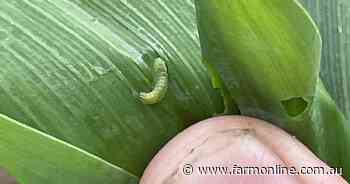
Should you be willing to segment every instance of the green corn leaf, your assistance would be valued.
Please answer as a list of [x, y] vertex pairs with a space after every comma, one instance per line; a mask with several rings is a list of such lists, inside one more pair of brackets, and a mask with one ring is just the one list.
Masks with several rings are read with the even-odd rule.
[[233, 1], [225, 0], [221, 1], [201, 0], [196, 0], [197, 15], [199, 24], [199, 30], [203, 56], [206, 61], [217, 70], [235, 101], [242, 114], [256, 117], [270, 121], [281, 127], [296, 136], [312, 149], [319, 157], [334, 167], [343, 167], [345, 178], [350, 179], [350, 163], [348, 159], [350, 152], [350, 126], [324, 88], [319, 78], [319, 72], [321, 56], [321, 40], [319, 32], [315, 24], [298, 1], [292, 0], [272, 0], [268, 1], [260, 0], [253, 0], [247, 1], [241, 0]]
[[[224, 111], [224, 106], [219, 90], [213, 88], [206, 70], [201, 61], [199, 43], [196, 30], [194, 4], [190, 1], [172, 1], [109, 0], [0, 0], [0, 113], [68, 143], [99, 157], [137, 176], [141, 175], [148, 162], [164, 143], [188, 125]], [[169, 82], [167, 94], [161, 102], [154, 105], [144, 105], [139, 98], [139, 92], [150, 91], [153, 87], [152, 65], [158, 56], [165, 60], [168, 68]], [[0, 167], [15, 167], [10, 163], [0, 163]], [[28, 162], [26, 168], [35, 168], [35, 163]]]
[[16, 176], [18, 183], [41, 183], [60, 184], [64, 183], [75, 184], [82, 184], [80, 183], [93, 184], [101, 183], [108, 184], [122, 183], [129, 184], [138, 184], [138, 178], [119, 168], [114, 166], [99, 158], [83, 151], [75, 147], [43, 133], [21, 124], [5, 116], [0, 115], [0, 158], [1, 168], [6, 170], [11, 175]]
[[[151, 158], [168, 139], [190, 124], [214, 115], [225, 113], [238, 113], [236, 97], [231, 95], [223, 82], [226, 78], [219, 76], [220, 72], [211, 70], [214, 61], [205, 62], [211, 68], [207, 71], [201, 60], [193, 0], [151, 0], [147, 1], [133, 0], [12, 0], [0, 0], [0, 112], [31, 127], [27, 127], [7, 118], [2, 117], [4, 130], [17, 130], [35, 137], [38, 142], [28, 145], [21, 141], [13, 143], [23, 145], [1, 150], [0, 154], [12, 159], [0, 159], [0, 166], [8, 169], [11, 175], [28, 184], [57, 183], [106, 183], [111, 182], [123, 184], [136, 182], [136, 178], [130, 175], [139, 176]], [[342, 115], [338, 114], [334, 103], [318, 84], [312, 89], [305, 85], [303, 89], [316, 97], [294, 98], [285, 98], [281, 100], [290, 114], [297, 114], [304, 110], [305, 104], [316, 112], [329, 112], [312, 116], [313, 120], [319, 122], [312, 127], [304, 125], [305, 131], [298, 134], [326, 160], [332, 157], [334, 165], [343, 164], [344, 156], [348, 152], [346, 147], [341, 153], [337, 148], [331, 151], [326, 148], [337, 143], [331, 137], [347, 135], [347, 128], [344, 124]], [[138, 98], [139, 92], [152, 90], [153, 84], [152, 66], [154, 61], [159, 56], [167, 62], [169, 73], [169, 88], [165, 98], [157, 105], [144, 105]], [[343, 64], [336, 65], [336, 70], [341, 72], [326, 72], [334, 69], [329, 66], [323, 74], [327, 86], [337, 86], [331, 77], [342, 75], [342, 79], [336, 79], [337, 83], [346, 79], [347, 74], [340, 67], [348, 66], [343, 58]], [[53, 149], [42, 151], [34, 148], [52, 144], [54, 148], [66, 150], [61, 154], [75, 154], [77, 162], [67, 163], [65, 159], [48, 155]], [[346, 86], [341, 93], [332, 89], [332, 95], [341, 94], [336, 99], [345, 104], [340, 107], [346, 108]], [[7, 145], [6, 140], [10, 140], [17, 133], [0, 135], [0, 149]], [[86, 181], [78, 177], [87, 173], [96, 174], [97, 178]], [[331, 126], [335, 130], [326, 134], [312, 129], [320, 129]], [[42, 170], [37, 172], [36, 167], [38, 161], [41, 157], [50, 162], [39, 165]], [[282, 123], [279, 124], [292, 132], [300, 127]], [[87, 163], [81, 167], [72, 164], [86, 159]], [[337, 118], [336, 125], [324, 123], [332, 118]], [[343, 48], [338, 50], [346, 53], [346, 42], [343, 38]], [[58, 180], [61, 176], [69, 176], [71, 180]], [[316, 22], [325, 24], [325, 15]], [[17, 158], [22, 160], [23, 165], [17, 167]], [[213, 73], [212, 85], [207, 72]], [[309, 76], [316, 76], [317, 66]], [[34, 175], [30, 173], [43, 173], [48, 176]], [[25, 150], [30, 154], [22, 155], [20, 150]], [[345, 144], [349, 138], [345, 138], [339, 145]], [[314, 83], [316, 78], [305, 80]], [[328, 38], [331, 47], [333, 38]], [[319, 51], [315, 49], [315, 59]], [[319, 65], [316, 61], [309, 65]], [[308, 4], [312, 8], [316, 3]], [[325, 34], [321, 25], [321, 34]], [[266, 119], [275, 119], [272, 115]], [[320, 140], [324, 142], [316, 147]], [[325, 136], [331, 140], [324, 141]], [[346, 33], [346, 25], [342, 30]], [[315, 136], [307, 136], [311, 132]], [[113, 175], [105, 180], [102, 178]], [[83, 167], [82, 171], [75, 170]], [[221, 38], [221, 34], [214, 36]], [[339, 159], [340, 152], [343, 156]]]
[[328, 90], [337, 103], [340, 108], [349, 119], [350, 117], [350, 65], [350, 1], [346, 0], [301, 0], [316, 22], [318, 24], [323, 40], [322, 65], [321, 76]]

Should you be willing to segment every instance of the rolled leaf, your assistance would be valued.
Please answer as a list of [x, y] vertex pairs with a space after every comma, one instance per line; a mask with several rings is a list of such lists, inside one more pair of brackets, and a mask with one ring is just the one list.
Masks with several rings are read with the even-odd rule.
[[300, 3], [294, 0], [272, 0], [268, 1], [262, 0], [238, 0], [234, 1], [226, 0], [221, 1], [203, 0], [195, 0], [199, 25], [199, 31], [202, 48], [202, 53], [205, 60], [217, 70], [231, 94], [242, 114], [270, 121], [286, 130], [297, 137], [308, 146], [322, 159], [332, 166], [344, 168], [344, 177], [350, 180], [350, 163], [347, 158], [350, 153], [350, 126], [323, 88], [319, 78], [319, 71], [321, 52], [321, 40], [319, 32], [315, 24]]

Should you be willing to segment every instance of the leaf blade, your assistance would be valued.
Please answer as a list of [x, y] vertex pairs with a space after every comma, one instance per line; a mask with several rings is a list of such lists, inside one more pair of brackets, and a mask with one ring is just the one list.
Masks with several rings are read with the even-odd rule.
[[19, 183], [68, 183], [79, 183], [83, 182], [90, 183], [115, 183], [136, 184], [138, 181], [137, 177], [132, 175], [121, 169], [97, 157], [59, 140], [22, 124], [5, 116], [0, 115], [0, 167], [4, 168], [17, 178]]
[[[23, 1], [19, 0], [11, 1], [1, 0], [0, 15], [0, 24], [6, 36], [0, 46], [1, 61], [0, 76], [0, 112], [15, 119], [85, 150], [127, 170], [136, 175], [140, 175], [148, 162], [162, 145], [178, 132], [190, 124], [209, 117], [217, 112], [223, 112], [223, 104], [219, 92], [212, 88], [206, 70], [201, 62], [198, 41], [195, 34], [191, 32], [195, 25], [184, 20], [194, 18], [193, 5], [183, 2], [173, 1], [167, 5], [159, 1], [130, 1], [126, 4], [122, 1], [63, 1], [45, 0], [41, 1], [27, 0]], [[152, 106], [144, 105], [138, 98], [138, 92], [151, 90], [152, 84], [151, 67], [155, 58], [160, 56], [166, 60], [169, 68], [169, 90], [164, 100], [159, 104]], [[181, 12], [174, 11], [178, 7], [193, 11], [179, 19], [170, 19]], [[179, 32], [185, 33], [186, 38], [178, 37]]]
[[323, 38], [322, 66], [321, 75], [326, 87], [329, 91], [331, 95], [335, 100], [340, 108], [349, 120], [350, 114], [350, 83], [348, 79], [350, 78], [350, 64], [349, 66], [350, 51], [350, 2], [345, 0], [336, 0], [332, 1], [322, 0], [315, 1], [309, 0], [301, 0], [318, 25]]
[[[292, 0], [284, 1], [272, 0], [267, 2], [262, 0], [242, 1], [221, 1], [197, 0], [197, 13], [203, 54], [206, 60], [214, 66], [219, 72], [237, 103], [240, 111], [245, 115], [267, 120], [281, 127], [299, 139], [323, 160], [333, 167], [340, 167], [344, 169], [344, 177], [349, 180], [350, 176], [349, 170], [350, 164], [347, 158], [350, 151], [350, 125], [323, 88], [319, 75], [319, 69], [321, 45], [320, 34], [312, 20], [303, 7], [296, 1]], [[338, 138], [342, 140], [337, 142]]]

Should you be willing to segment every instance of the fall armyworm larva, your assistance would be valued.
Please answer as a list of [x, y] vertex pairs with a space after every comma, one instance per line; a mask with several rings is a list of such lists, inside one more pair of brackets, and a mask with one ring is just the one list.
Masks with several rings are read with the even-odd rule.
[[155, 104], [160, 102], [165, 96], [167, 91], [168, 85], [168, 77], [167, 68], [166, 64], [164, 60], [160, 58], [156, 58], [155, 61], [153, 65], [154, 79], [154, 87], [152, 91], [147, 93], [142, 91], [139, 95], [141, 100], [144, 104]]

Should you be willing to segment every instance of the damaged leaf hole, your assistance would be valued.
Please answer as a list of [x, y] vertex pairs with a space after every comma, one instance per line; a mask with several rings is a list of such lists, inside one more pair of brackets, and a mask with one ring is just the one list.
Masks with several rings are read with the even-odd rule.
[[282, 100], [281, 103], [288, 115], [292, 117], [295, 117], [301, 114], [306, 110], [308, 106], [308, 102], [302, 97], [294, 97], [286, 100]]

